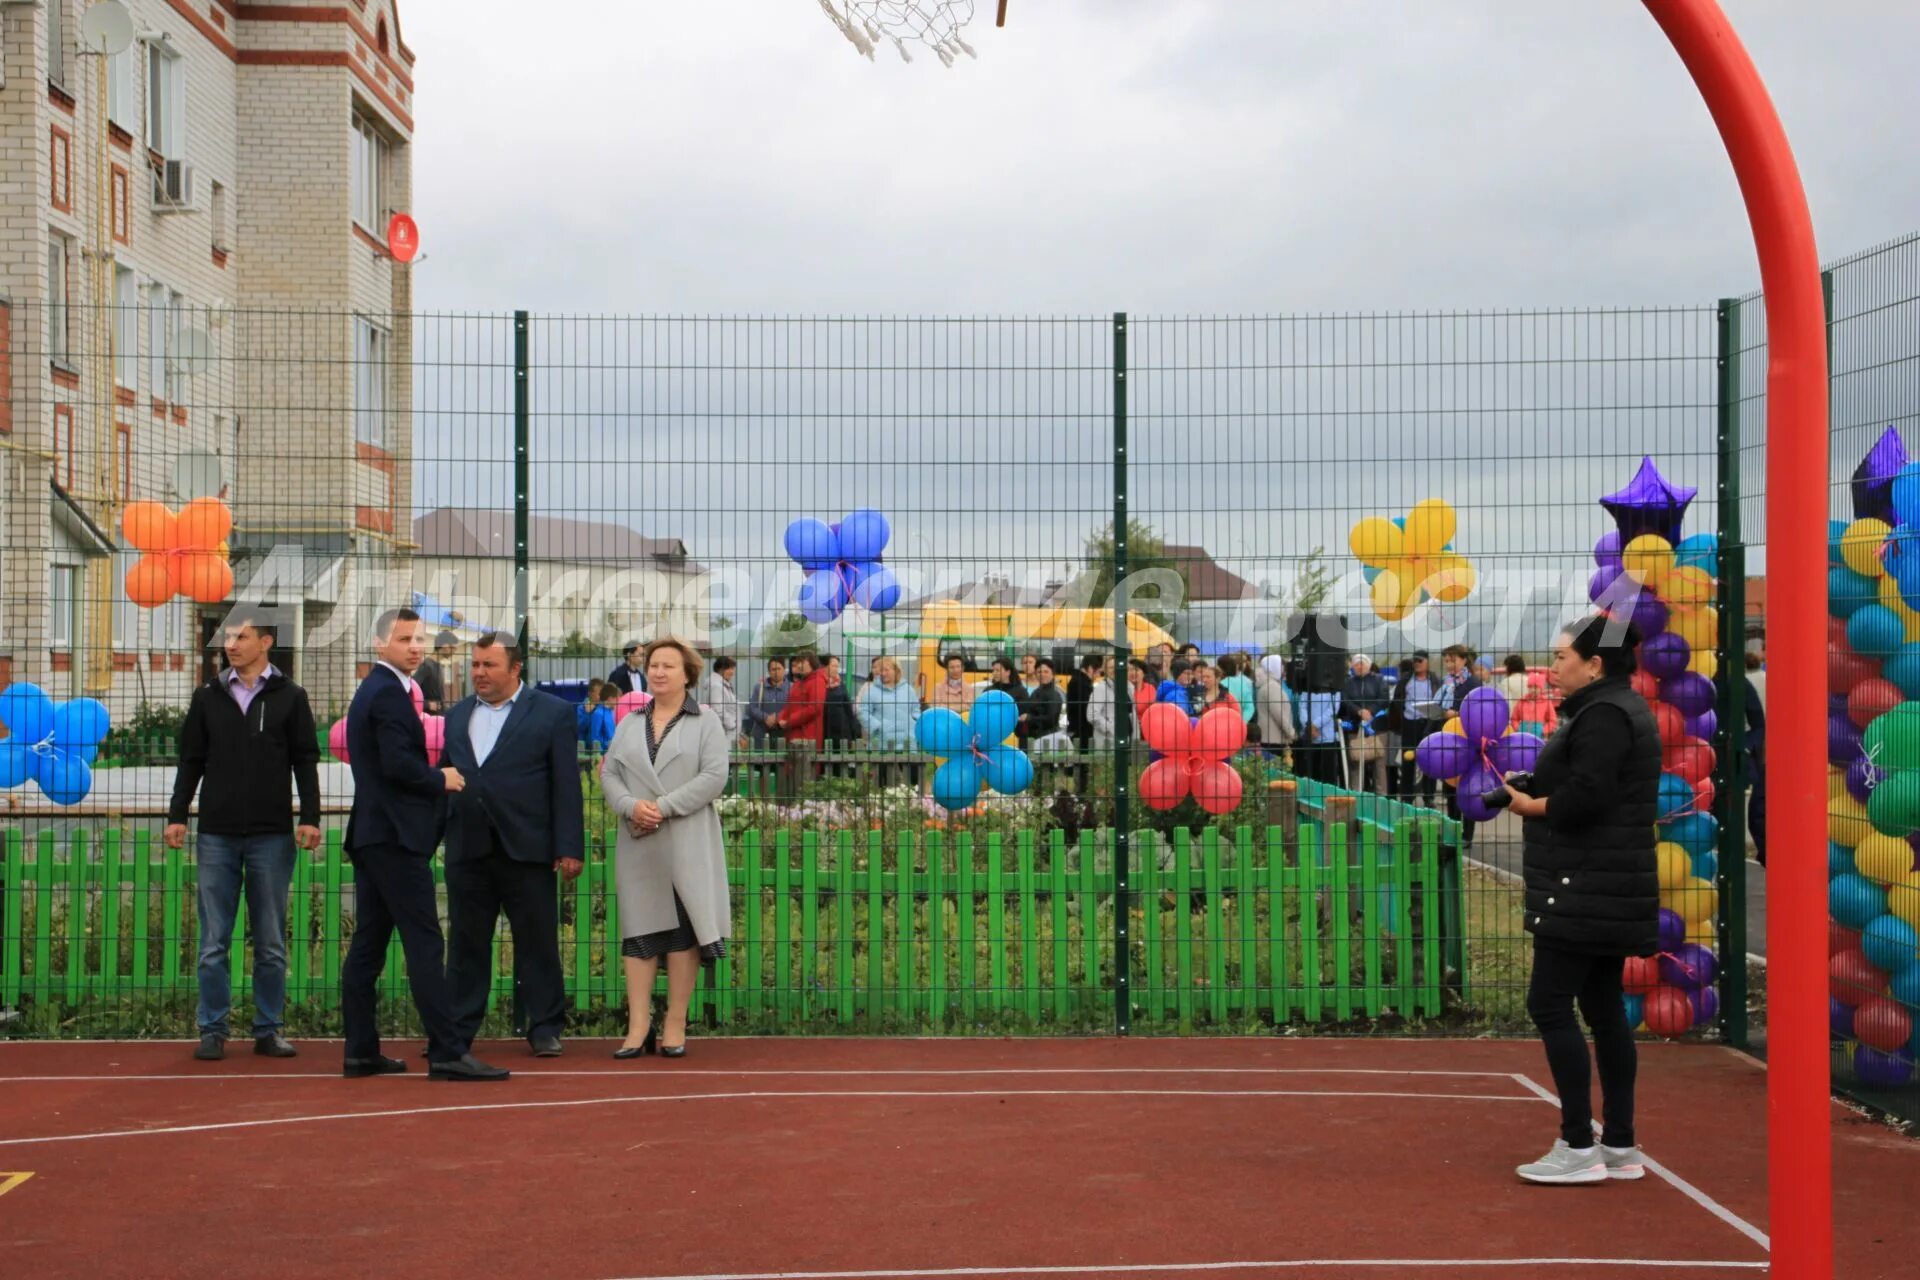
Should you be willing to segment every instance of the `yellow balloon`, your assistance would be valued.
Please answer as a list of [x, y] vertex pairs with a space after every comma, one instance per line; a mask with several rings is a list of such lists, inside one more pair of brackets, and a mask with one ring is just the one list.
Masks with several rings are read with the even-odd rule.
[[1681, 637], [1694, 650], [1713, 649], [1718, 645], [1719, 617], [1716, 607], [1709, 605], [1693, 609], [1680, 609], [1674, 611], [1668, 627]]
[[1457, 528], [1457, 516], [1451, 504], [1441, 499], [1431, 498], [1420, 501], [1409, 512], [1406, 527], [1406, 545], [1408, 553], [1418, 555], [1437, 555], [1454, 538]]
[[1845, 771], [1829, 767], [1829, 803], [1830, 813], [1835, 805], [1851, 798]]
[[1674, 570], [1675, 555], [1671, 542], [1655, 534], [1642, 534], [1629, 541], [1621, 553], [1624, 572], [1635, 581], [1659, 591]]
[[1920, 930], [1920, 871], [1910, 871], [1897, 883], [1890, 886], [1888, 890], [1889, 911], [1898, 918]]
[[1692, 877], [1691, 858], [1686, 849], [1677, 843], [1663, 842], [1656, 847], [1659, 888], [1664, 891], [1678, 890]]
[[1719, 945], [1719, 938], [1713, 922], [1709, 920], [1689, 929], [1685, 940], [1712, 949], [1717, 949]]
[[1855, 868], [1859, 874], [1879, 884], [1886, 885], [1901, 882], [1913, 868], [1913, 849], [1904, 839], [1875, 832], [1862, 840], [1854, 853]]
[[1869, 517], [1857, 520], [1846, 529], [1841, 538], [1841, 551], [1844, 562], [1854, 572], [1870, 578], [1886, 577], [1887, 573], [1881, 554], [1891, 530], [1886, 523], [1876, 518]]
[[1832, 842], [1848, 849], [1855, 849], [1873, 832], [1865, 806], [1848, 794], [1831, 800], [1829, 810], [1829, 837]]
[[1400, 575], [1403, 587], [1414, 602], [1419, 599], [1427, 580], [1436, 569], [1436, 562], [1430, 557], [1418, 555], [1410, 555], [1402, 566], [1395, 568]]
[[1702, 675], [1710, 680], [1715, 678], [1719, 670], [1719, 658], [1711, 649], [1700, 649], [1692, 652], [1688, 665], [1688, 670]]
[[1477, 575], [1472, 565], [1465, 557], [1451, 554], [1441, 558], [1440, 567], [1426, 581], [1426, 590], [1441, 602], [1456, 603], [1468, 597], [1477, 585]]
[[1713, 920], [1718, 904], [1718, 892], [1708, 881], [1689, 875], [1685, 884], [1674, 890], [1663, 890], [1660, 895], [1663, 906], [1676, 912], [1690, 925], [1699, 925]]
[[1696, 566], [1689, 565], [1675, 568], [1668, 574], [1662, 594], [1670, 603], [1687, 606], [1695, 606], [1712, 602], [1714, 595], [1714, 581], [1707, 571]]
[[1460, 735], [1464, 736], [1462, 722], [1458, 716], [1452, 716], [1444, 724], [1442, 732]]
[[1374, 516], [1363, 519], [1354, 526], [1350, 533], [1350, 547], [1353, 553], [1362, 563], [1372, 567], [1383, 567], [1405, 555], [1404, 534], [1390, 519]]
[[1414, 603], [1406, 597], [1399, 575], [1389, 569], [1378, 574], [1371, 586], [1371, 601], [1377, 615], [1385, 621], [1393, 622], [1403, 620], [1412, 609]]

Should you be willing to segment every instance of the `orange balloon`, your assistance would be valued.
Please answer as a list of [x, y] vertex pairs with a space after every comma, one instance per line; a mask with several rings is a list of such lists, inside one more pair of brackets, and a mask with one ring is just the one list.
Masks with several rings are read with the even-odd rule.
[[147, 553], [165, 552], [174, 546], [176, 534], [176, 517], [164, 504], [151, 501], [138, 501], [129, 505], [123, 515], [122, 529], [127, 540], [134, 548]]
[[225, 503], [216, 498], [198, 498], [188, 503], [180, 512], [177, 523], [175, 547], [185, 550], [214, 552], [227, 537], [232, 527], [231, 512]]
[[224, 600], [231, 591], [233, 584], [231, 567], [215, 553], [210, 551], [187, 551], [175, 555], [172, 576], [173, 583], [179, 592], [201, 603], [218, 603]]
[[148, 553], [142, 556], [128, 572], [125, 585], [128, 598], [138, 607], [148, 609], [157, 608], [169, 602], [175, 594], [170, 572], [168, 556]]

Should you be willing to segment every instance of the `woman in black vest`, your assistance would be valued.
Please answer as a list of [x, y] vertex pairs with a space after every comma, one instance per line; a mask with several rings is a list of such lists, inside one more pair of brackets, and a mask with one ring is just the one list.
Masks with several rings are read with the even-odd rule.
[[[1556, 1184], [1638, 1179], [1645, 1173], [1632, 1128], [1637, 1052], [1622, 1000], [1625, 958], [1652, 955], [1658, 950], [1658, 888], [1655, 827], [1662, 756], [1657, 724], [1645, 700], [1630, 687], [1638, 638], [1628, 621], [1596, 613], [1572, 624], [1556, 639], [1551, 677], [1564, 694], [1558, 730], [1541, 752], [1525, 795], [1510, 787], [1511, 810], [1524, 819], [1525, 926], [1535, 937], [1528, 1010], [1542, 1036], [1562, 1107], [1561, 1138], [1544, 1158], [1516, 1170], [1525, 1181]], [[1593, 1136], [1589, 1052], [1575, 1015], [1576, 1001], [1592, 1033], [1603, 1095], [1604, 1129], [1597, 1147]]]

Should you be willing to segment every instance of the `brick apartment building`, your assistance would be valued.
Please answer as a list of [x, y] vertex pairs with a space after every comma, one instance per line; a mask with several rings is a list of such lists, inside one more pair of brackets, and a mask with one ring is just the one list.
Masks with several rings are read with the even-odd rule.
[[119, 535], [127, 503], [219, 494], [232, 506], [236, 597], [275, 606], [282, 623], [282, 659], [325, 707], [350, 693], [371, 611], [407, 588], [411, 460], [410, 273], [384, 250], [389, 214], [410, 207], [414, 56], [403, 43], [395, 0], [260, 5], [227, 0], [122, 0], [135, 32], [128, 49], [108, 58], [82, 48], [82, 21], [93, 0], [0, 0], [0, 550], [0, 679], [35, 680], [56, 695], [103, 697], [119, 720], [142, 701], [181, 703], [201, 672], [206, 640], [227, 610], [181, 599], [154, 611], [133, 606], [121, 585], [134, 557]]

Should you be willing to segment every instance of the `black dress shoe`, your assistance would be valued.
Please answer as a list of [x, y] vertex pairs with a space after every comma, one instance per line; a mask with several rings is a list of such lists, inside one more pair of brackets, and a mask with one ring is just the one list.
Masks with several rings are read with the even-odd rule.
[[197, 1061], [219, 1061], [224, 1059], [224, 1038], [211, 1033], [202, 1035], [193, 1056]]
[[254, 1051], [255, 1055], [276, 1058], [292, 1058], [298, 1056], [298, 1051], [278, 1031], [255, 1038]]
[[563, 1050], [561, 1041], [557, 1035], [541, 1035], [530, 1038], [532, 1056], [539, 1058], [556, 1058], [562, 1056]]
[[618, 1048], [611, 1056], [617, 1060], [630, 1060], [655, 1052], [657, 1043], [657, 1026], [651, 1026], [640, 1046]]
[[469, 1052], [457, 1059], [433, 1062], [429, 1070], [429, 1078], [433, 1080], [464, 1081], [503, 1081], [511, 1077], [508, 1070], [495, 1067], [480, 1061]]
[[359, 1078], [408, 1072], [408, 1066], [404, 1061], [382, 1055], [377, 1055], [370, 1058], [348, 1058], [344, 1060], [342, 1073], [345, 1078]]

